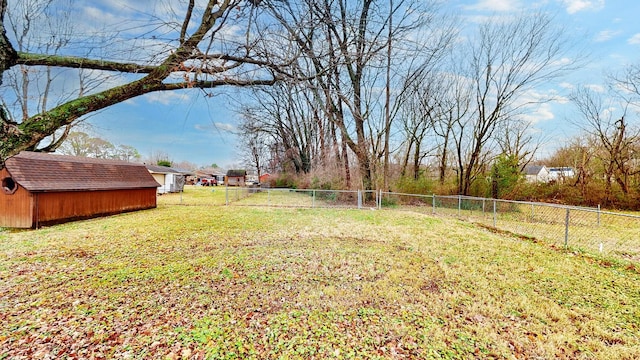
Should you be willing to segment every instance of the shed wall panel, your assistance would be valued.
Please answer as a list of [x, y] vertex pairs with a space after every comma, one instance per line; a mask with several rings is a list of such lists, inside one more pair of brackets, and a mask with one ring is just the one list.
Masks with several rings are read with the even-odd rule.
[[[30, 193], [21, 186], [18, 185], [18, 189], [14, 193], [9, 195], [4, 193], [3, 191], [0, 191], [0, 227], [28, 228], [32, 226], [32, 218], [33, 216], [31, 202], [32, 204], [32, 197]], [[10, 176], [5, 167], [5, 169], [0, 170], [0, 179]]]
[[42, 225], [62, 222], [72, 220], [88, 218], [156, 207], [156, 188], [142, 189], [108, 190], [103, 191], [40, 193], [34, 195], [38, 198], [35, 200], [37, 211], [37, 219], [38, 225]]

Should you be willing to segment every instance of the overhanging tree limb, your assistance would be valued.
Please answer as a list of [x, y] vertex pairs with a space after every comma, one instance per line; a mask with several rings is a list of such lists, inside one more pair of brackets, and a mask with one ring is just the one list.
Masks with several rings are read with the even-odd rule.
[[41, 54], [35, 54], [20, 52], [17, 53], [16, 64], [31, 66], [49, 66], [70, 68], [87, 69], [113, 71], [131, 73], [149, 73], [154, 70], [157, 66], [147, 65], [141, 65], [133, 63], [124, 63], [112, 61], [92, 59], [72, 56], [61, 56]]
[[[192, 6], [195, 2], [190, 2], [180, 33], [176, 35], [179, 43], [173, 51], [154, 65], [145, 65], [128, 62], [109, 61], [70, 56], [56, 56], [49, 54], [35, 54], [27, 52], [16, 52], [5, 34], [3, 23], [0, 23], [0, 72], [17, 65], [86, 69], [135, 74], [140, 74], [142, 77], [98, 93], [79, 97], [30, 117], [18, 123], [8, 121], [9, 117], [3, 108], [0, 126], [0, 168], [3, 160], [22, 151], [36, 146], [40, 141], [85, 115], [138, 96], [153, 92], [191, 88], [210, 88], [227, 85], [236, 86], [269, 85], [276, 83], [279, 66], [268, 59], [262, 60], [251, 56], [251, 50], [247, 48], [245, 54], [215, 54], [203, 53], [200, 47], [204, 39], [213, 38], [233, 10], [240, 11], [243, 0], [210, 0], [197, 12], [201, 15], [199, 24], [192, 30], [191, 35], [187, 34], [186, 25], [193, 20]], [[0, 8], [2, 20], [7, 6], [7, 0], [0, 0]], [[177, 82], [171, 78], [176, 74], [182, 74], [182, 80]], [[250, 66], [243, 73], [236, 70], [243, 65]], [[257, 78], [262, 75], [267, 78]], [[261, 68], [269, 71], [260, 71]]]

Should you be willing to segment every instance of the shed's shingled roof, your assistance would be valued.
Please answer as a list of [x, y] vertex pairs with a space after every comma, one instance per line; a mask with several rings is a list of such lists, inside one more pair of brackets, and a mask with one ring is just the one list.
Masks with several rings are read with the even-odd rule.
[[23, 152], [6, 160], [5, 165], [13, 180], [26, 189], [33, 192], [107, 190], [145, 188], [154, 188], [161, 186], [153, 178], [144, 165], [114, 160], [99, 159], [31, 152]]
[[232, 177], [241, 177], [246, 176], [246, 170], [228, 170], [227, 175], [227, 176]]

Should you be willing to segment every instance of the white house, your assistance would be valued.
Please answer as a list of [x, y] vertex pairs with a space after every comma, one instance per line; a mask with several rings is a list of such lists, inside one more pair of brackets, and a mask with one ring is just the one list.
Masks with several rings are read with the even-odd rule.
[[571, 178], [575, 176], [575, 172], [573, 168], [569, 167], [552, 167], [548, 169], [549, 171], [549, 180], [552, 181], [563, 181], [566, 179]]
[[575, 174], [574, 169], [570, 167], [547, 167], [543, 165], [527, 165], [524, 170], [526, 181], [531, 182], [547, 182], [556, 181], [561, 182], [568, 178], [572, 178]]
[[151, 165], [145, 165], [147, 169], [153, 177], [160, 185], [157, 190], [158, 194], [161, 194], [173, 192], [179, 192], [183, 191], [184, 186], [185, 182], [185, 175], [181, 172], [172, 168], [163, 166]]
[[543, 165], [527, 165], [524, 169], [525, 176], [527, 182], [546, 182], [550, 181], [550, 173], [547, 167]]

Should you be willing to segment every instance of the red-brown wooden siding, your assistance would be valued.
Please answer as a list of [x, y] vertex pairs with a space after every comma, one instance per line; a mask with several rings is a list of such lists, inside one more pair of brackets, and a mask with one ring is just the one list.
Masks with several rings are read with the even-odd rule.
[[111, 160], [85, 158], [30, 152], [23, 152], [6, 160], [4, 169], [0, 169], [1, 180], [9, 176], [18, 187], [12, 195], [0, 189], [0, 226], [5, 227], [35, 228], [44, 225], [156, 207], [156, 193], [158, 185], [144, 165]]
[[[0, 227], [5, 227], [28, 228], [32, 226], [32, 195], [21, 186], [19, 186], [15, 193], [8, 195], [0, 190]], [[6, 169], [2, 169], [0, 172], [0, 179], [10, 177]]]
[[32, 227], [79, 219], [88, 218], [156, 207], [156, 189], [151, 187], [146, 189], [133, 189], [80, 192], [54, 192], [34, 193], [34, 205], [37, 209]]

